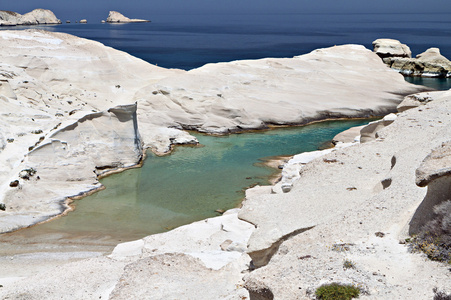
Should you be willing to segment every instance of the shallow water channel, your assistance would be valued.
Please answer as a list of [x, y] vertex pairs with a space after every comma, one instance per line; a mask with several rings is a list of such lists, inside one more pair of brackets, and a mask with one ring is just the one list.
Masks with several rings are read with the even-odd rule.
[[266, 166], [262, 163], [274, 156], [297, 154], [301, 152], [317, 150], [323, 143], [330, 140], [338, 133], [350, 127], [366, 124], [369, 120], [349, 120], [324, 122], [301, 127], [282, 128], [256, 133], [246, 133], [217, 137], [194, 133], [202, 146], [197, 147], [179, 146], [170, 155], [158, 157], [149, 152], [142, 168], [131, 169], [121, 173], [109, 176], [101, 180], [106, 189], [80, 200], [75, 201], [75, 211], [55, 220], [35, 227], [36, 229], [80, 235], [101, 235], [114, 237], [121, 241], [137, 239], [147, 235], [162, 232], [187, 223], [218, 215], [215, 210], [220, 209], [225, 210], [238, 206], [244, 196], [244, 189], [255, 184], [269, 184], [269, 177], [278, 170]]
[[109, 251], [118, 243], [138, 239], [151, 234], [160, 233], [191, 222], [219, 215], [215, 210], [225, 210], [239, 206], [244, 196], [244, 191], [247, 187], [258, 184], [263, 185], [270, 184], [269, 179], [278, 173], [279, 169], [268, 167], [264, 162], [273, 159], [277, 156], [288, 156], [303, 152], [316, 150], [332, 139], [336, 134], [351, 127], [366, 124], [369, 120], [344, 120], [317, 123], [300, 127], [280, 128], [266, 131], [228, 135], [219, 137], [194, 133], [202, 146], [178, 146], [170, 155], [159, 157], [149, 152], [143, 166], [106, 177], [100, 180], [106, 189], [74, 202], [75, 210], [66, 215], [46, 223], [0, 236], [0, 254], [36, 251], [85, 251], [89, 249], [93, 251]]

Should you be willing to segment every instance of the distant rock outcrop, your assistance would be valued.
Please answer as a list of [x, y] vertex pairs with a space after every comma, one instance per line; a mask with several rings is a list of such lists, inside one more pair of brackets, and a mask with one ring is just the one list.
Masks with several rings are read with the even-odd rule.
[[424, 52], [420, 54], [415, 58], [387, 58], [383, 61], [392, 68], [399, 71], [401, 73], [406, 76], [433, 77], [451, 77], [451, 62], [445, 57], [440, 54], [440, 50], [437, 48], [430, 48]]
[[107, 19], [106, 22], [111, 23], [133, 23], [150, 22], [149, 20], [139, 19], [131, 19], [116, 11], [110, 11]]
[[0, 26], [5, 26], [26, 25], [52, 24], [61, 24], [61, 22], [55, 15], [52, 11], [45, 9], [36, 9], [31, 12], [22, 15], [18, 13], [9, 11], [0, 11]]
[[440, 50], [437, 48], [431, 48], [413, 58], [411, 56], [410, 48], [406, 45], [396, 40], [388, 39], [379, 39], [373, 42], [374, 52], [379, 55], [388, 66], [400, 72], [405, 76], [430, 77], [451, 77], [451, 62], [445, 57], [440, 54]]

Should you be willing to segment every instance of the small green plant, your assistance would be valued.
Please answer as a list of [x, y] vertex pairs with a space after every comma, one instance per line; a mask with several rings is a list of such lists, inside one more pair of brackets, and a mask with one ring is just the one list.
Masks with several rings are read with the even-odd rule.
[[345, 270], [350, 269], [355, 269], [356, 266], [355, 266], [354, 262], [348, 259], [345, 259], [343, 263], [343, 267]]
[[326, 300], [349, 300], [354, 298], [358, 298], [360, 294], [360, 290], [353, 285], [348, 285], [337, 283], [332, 283], [330, 284], [326, 284], [321, 286], [316, 290], [315, 294], [317, 299]]

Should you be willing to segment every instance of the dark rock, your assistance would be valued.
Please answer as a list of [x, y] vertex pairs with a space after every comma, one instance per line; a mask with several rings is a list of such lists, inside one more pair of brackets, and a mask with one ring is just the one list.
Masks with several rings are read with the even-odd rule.
[[19, 185], [19, 181], [17, 180], [10, 182], [9, 186], [12, 187], [17, 187]]

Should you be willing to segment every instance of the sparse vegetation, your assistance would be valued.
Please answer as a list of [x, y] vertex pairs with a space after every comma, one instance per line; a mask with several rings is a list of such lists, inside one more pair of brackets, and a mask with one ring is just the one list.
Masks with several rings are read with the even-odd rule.
[[336, 243], [338, 244], [333, 244], [332, 249], [332, 251], [341, 252], [345, 252], [350, 250], [351, 246], [354, 246], [354, 244], [350, 243]]
[[451, 264], [451, 201], [449, 200], [433, 208], [436, 215], [436, 219], [430, 221], [421, 229], [420, 233], [412, 238], [409, 246], [411, 251], [422, 251], [432, 260], [446, 262]]
[[345, 259], [343, 263], [343, 267], [345, 270], [350, 269], [355, 269], [356, 267], [353, 261], [349, 260], [350, 259]]
[[330, 284], [326, 284], [321, 286], [316, 290], [315, 294], [317, 299], [326, 300], [349, 300], [354, 298], [358, 298], [360, 294], [360, 290], [353, 285], [349, 285], [337, 283], [332, 283]]
[[438, 289], [436, 288], [433, 289], [434, 295], [434, 296], [433, 300], [451, 300], [451, 294], [448, 294], [442, 291], [438, 291]]

